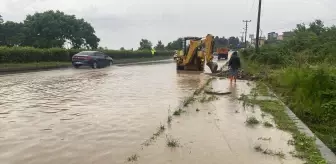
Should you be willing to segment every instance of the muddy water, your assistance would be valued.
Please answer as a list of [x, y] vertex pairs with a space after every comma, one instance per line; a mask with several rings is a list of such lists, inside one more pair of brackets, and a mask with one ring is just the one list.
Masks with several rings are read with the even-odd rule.
[[204, 74], [177, 74], [174, 62], [164, 64], [140, 65], [119, 67], [115, 66], [108, 68], [95, 70], [85, 69], [69, 69], [0, 76], [0, 164], [44, 164], [77, 163], [86, 164], [97, 163], [102, 164], [109, 163], [121, 163], [143, 143], [167, 117], [168, 109], [177, 106], [184, 97], [191, 94], [206, 78]]

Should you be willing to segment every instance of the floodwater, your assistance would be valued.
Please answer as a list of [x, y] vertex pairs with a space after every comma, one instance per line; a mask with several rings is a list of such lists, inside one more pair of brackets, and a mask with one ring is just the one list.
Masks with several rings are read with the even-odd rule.
[[[262, 127], [249, 128], [244, 125], [247, 115], [261, 116], [260, 112], [257, 108], [254, 112], [243, 110], [235, 98], [242, 93], [249, 93], [249, 88], [245, 82], [238, 81], [236, 87], [230, 87], [226, 80], [217, 80], [213, 82], [213, 88], [220, 90], [230, 90], [232, 94], [210, 103], [201, 104], [197, 103], [191, 106], [179, 117], [174, 117], [172, 123], [158, 139], [148, 146], [141, 145], [156, 132], [160, 124], [167, 125], [168, 109], [174, 110], [186, 96], [191, 95], [197, 87], [201, 86], [209, 78], [206, 74], [190, 73], [176, 73], [174, 62], [165, 64], [137, 65], [119, 67], [115, 66], [108, 68], [94, 70], [88, 69], [68, 69], [0, 76], [0, 164], [7, 164], [98, 164], [127, 163], [127, 157], [136, 154], [140, 156], [136, 163], [153, 164], [169, 163], [178, 164], [195, 163], [258, 164], [294, 164], [303, 162], [292, 158], [287, 153], [294, 148], [287, 145], [287, 141], [292, 137], [288, 133], [280, 131], [274, 128], [266, 129]], [[286, 159], [265, 155], [254, 150], [256, 143], [265, 148], [283, 151], [286, 155]], [[166, 136], [172, 136], [177, 138], [182, 146], [171, 150], [166, 145]], [[259, 140], [260, 137], [272, 137], [270, 141]], [[199, 108], [201, 112], [196, 112], [194, 108]], [[210, 72], [207, 67], [206, 72]], [[220, 66], [225, 63], [221, 62]]]
[[[94, 70], [90, 69], [67, 69], [8, 75], [0, 76], [0, 164], [46, 164], [75, 163], [86, 164], [97, 163], [102, 164], [109, 163], [122, 163], [130, 153], [148, 138], [167, 117], [169, 108], [175, 109], [184, 97], [189, 95], [206, 80], [205, 74], [196, 74], [176, 73], [174, 62], [162, 64], [136, 65], [119, 67], [115, 66], [107, 68]], [[206, 72], [210, 72], [207, 68]]]

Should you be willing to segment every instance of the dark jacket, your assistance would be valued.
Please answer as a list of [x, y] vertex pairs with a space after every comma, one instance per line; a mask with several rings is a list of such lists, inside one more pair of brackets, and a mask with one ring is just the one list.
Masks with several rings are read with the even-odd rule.
[[232, 68], [230, 69], [239, 69], [241, 66], [240, 59], [237, 54], [237, 52], [234, 52], [231, 57], [229, 61], [228, 66]]

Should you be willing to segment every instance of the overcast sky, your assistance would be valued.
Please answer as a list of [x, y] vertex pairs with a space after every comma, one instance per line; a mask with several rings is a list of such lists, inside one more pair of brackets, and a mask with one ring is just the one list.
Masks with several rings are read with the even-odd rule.
[[[83, 18], [92, 24], [96, 31], [96, 35], [101, 39], [100, 46], [116, 49], [123, 47], [127, 49], [134, 48], [138, 48], [140, 39], [145, 38], [156, 44], [158, 40], [162, 40], [164, 44], [177, 38], [183, 36], [204, 36], [209, 33], [220, 36], [240, 36], [244, 26], [243, 20], [253, 20], [249, 25], [248, 33], [253, 35], [256, 31], [256, 25], [258, 0], [93, 0], [0, 0], [0, 15], [2, 15], [5, 21], [10, 20], [19, 22], [24, 20], [27, 14], [31, 14], [48, 10], [60, 10], [68, 14], [74, 14], [79, 18]], [[335, 8], [336, 4], [336, 0], [263, 0], [263, 4], [261, 18], [261, 28], [264, 35], [272, 31], [280, 32], [292, 29], [297, 23], [304, 22], [309, 22], [318, 18], [324, 20], [326, 25], [336, 24], [336, 12]]]

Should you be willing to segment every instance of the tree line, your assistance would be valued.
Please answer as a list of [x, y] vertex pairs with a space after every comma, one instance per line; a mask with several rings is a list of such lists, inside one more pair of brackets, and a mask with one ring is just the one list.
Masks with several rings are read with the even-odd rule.
[[[182, 43], [183, 39], [182, 37], [170, 42], [169, 41], [167, 45], [164, 45], [160, 39], [154, 47], [153, 46], [152, 42], [147, 39], [141, 39], [138, 50], [148, 50], [152, 48], [156, 49], [157, 50], [178, 50], [182, 49]], [[223, 37], [215, 36], [214, 40], [215, 42], [215, 49], [221, 47], [235, 48], [239, 47], [239, 44], [241, 44], [239, 38], [233, 36], [228, 38]], [[125, 50], [124, 47], [121, 47], [120, 50]]]
[[[74, 15], [68, 15], [63, 12], [57, 10], [57, 11], [51, 10], [39, 13], [38, 12], [31, 15], [27, 15], [23, 22], [5, 21], [0, 14], [0, 46], [5, 46], [9, 47], [18, 46], [25, 46], [37, 48], [64, 48], [64, 44], [70, 44], [72, 49], [108, 49], [106, 48], [98, 47], [100, 40], [95, 34], [95, 30], [91, 25], [83, 19], [79, 19]], [[179, 38], [164, 45], [160, 39], [154, 47], [153, 43], [147, 39], [141, 39], [139, 45], [138, 50], [149, 50], [153, 48], [157, 50], [177, 50], [182, 49], [182, 38]], [[215, 36], [215, 48], [224, 47], [236, 48], [240, 43], [239, 39], [233, 36], [228, 38]], [[125, 50], [125, 48], [121, 46], [120, 50]]]
[[32, 15], [27, 15], [24, 21], [22, 22], [5, 21], [0, 15], [0, 46], [5, 46], [9, 47], [18, 46], [26, 46], [38, 48], [62, 48], [67, 43], [71, 44], [73, 48], [79, 48], [96, 49], [100, 40], [95, 34], [95, 31], [91, 24], [87, 22], [83, 19], [79, 19], [72, 15], [68, 15], [63, 12], [59, 11], [54, 11], [51, 10], [40, 13], [36, 13]]

